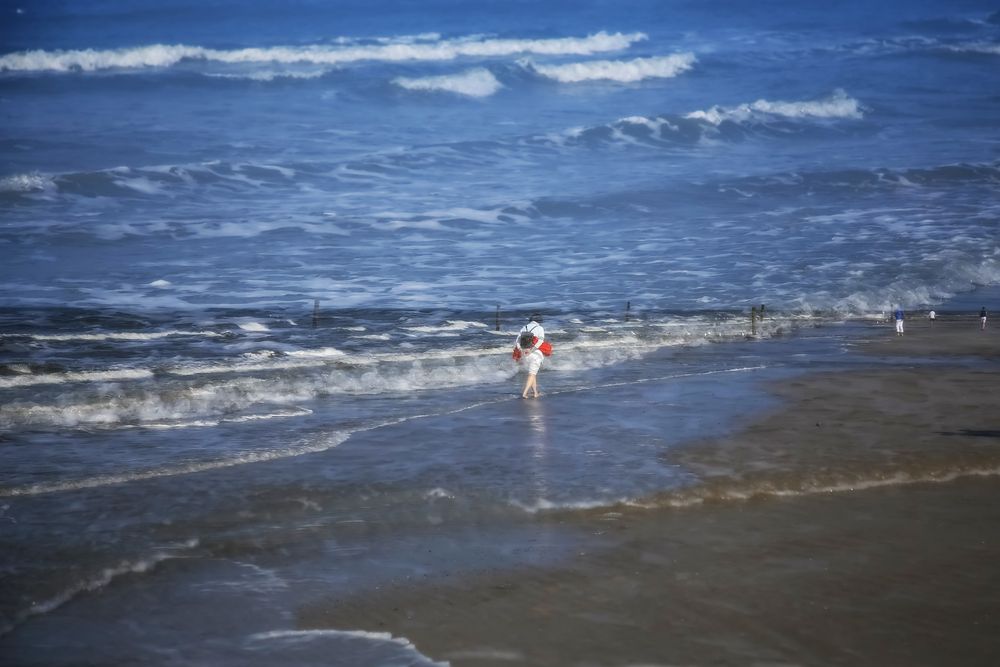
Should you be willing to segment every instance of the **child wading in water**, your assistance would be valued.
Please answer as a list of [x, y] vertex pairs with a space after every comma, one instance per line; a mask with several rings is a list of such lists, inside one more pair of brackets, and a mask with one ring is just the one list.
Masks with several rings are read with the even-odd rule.
[[515, 360], [526, 366], [528, 375], [522, 393], [522, 398], [527, 398], [530, 390], [534, 398], [540, 396], [537, 385], [537, 374], [541, 366], [544, 356], [540, 348], [544, 342], [544, 330], [541, 325], [542, 317], [538, 314], [533, 314], [527, 324], [520, 330], [515, 346], [513, 356]]

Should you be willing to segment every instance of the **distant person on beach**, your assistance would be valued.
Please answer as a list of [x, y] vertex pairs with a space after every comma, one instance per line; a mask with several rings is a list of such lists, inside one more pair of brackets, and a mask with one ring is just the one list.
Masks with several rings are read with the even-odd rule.
[[987, 312], [984, 306], [980, 312], [981, 330], [985, 330], [987, 321]]
[[928, 314], [929, 322], [930, 320], [930, 324], [932, 327], [936, 319], [936, 313], [934, 310], [930, 310]]
[[540, 348], [544, 340], [544, 330], [541, 324], [542, 316], [536, 313], [531, 315], [529, 322], [520, 329], [514, 351], [514, 358], [526, 367], [528, 375], [522, 393], [522, 398], [528, 398], [528, 392], [532, 392], [534, 399], [539, 396], [537, 384], [537, 374], [541, 366], [544, 356]]
[[901, 306], [895, 310], [894, 314], [895, 324], [895, 328], [897, 336], [902, 336], [904, 333], [904, 321], [905, 317], [904, 312]]

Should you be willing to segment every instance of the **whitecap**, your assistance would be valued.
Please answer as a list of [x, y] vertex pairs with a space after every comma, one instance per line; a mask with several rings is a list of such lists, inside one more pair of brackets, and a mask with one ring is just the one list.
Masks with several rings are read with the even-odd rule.
[[156, 44], [137, 47], [105, 50], [35, 50], [10, 53], [0, 57], [0, 71], [21, 72], [50, 72], [95, 71], [113, 69], [167, 68], [186, 60], [234, 64], [247, 63], [264, 63], [333, 65], [365, 61], [397, 62], [410, 61], [447, 61], [466, 56], [481, 57], [500, 57], [518, 54], [581, 55], [620, 50], [647, 38], [643, 33], [608, 33], [603, 31], [589, 36], [540, 39], [461, 38], [439, 41], [337, 46], [320, 45], [257, 47], [225, 50], [197, 46]]
[[319, 359], [336, 358], [345, 356], [344, 352], [336, 348], [330, 347], [321, 348], [300, 350], [292, 350], [285, 353], [289, 356], [298, 357]]
[[790, 102], [779, 101], [773, 102], [762, 99], [732, 107], [714, 106], [707, 110], [694, 111], [684, 116], [689, 119], [700, 120], [716, 126], [727, 121], [740, 123], [760, 118], [777, 116], [795, 119], [862, 119], [863, 115], [860, 103], [855, 99], [850, 97], [842, 90], [837, 89], [830, 97], [821, 100]]
[[563, 83], [575, 83], [587, 81], [604, 80], [626, 83], [636, 82], [651, 78], [672, 78], [691, 69], [697, 60], [692, 52], [659, 57], [639, 58], [628, 60], [603, 60], [555, 65], [530, 65], [531, 69], [544, 76]]
[[414, 78], [398, 77], [391, 82], [396, 85], [410, 91], [446, 92], [478, 98], [491, 96], [503, 86], [490, 71], [484, 68], [475, 68], [459, 74]]
[[18, 174], [0, 178], [0, 192], [35, 192], [47, 190], [53, 186], [51, 179], [36, 172], [30, 172], [32, 173]]
[[44, 384], [58, 384], [84, 382], [115, 382], [150, 378], [154, 374], [150, 371], [145, 369], [122, 369], [118, 370], [88, 371], [39, 374], [26, 374], [10, 377], [0, 377], [0, 388], [8, 388]]
[[[148, 341], [177, 336], [212, 337], [219, 337], [224, 335], [213, 331], [188, 331], [170, 330], [158, 332], [115, 332], [93, 333], [45, 334], [28, 334], [30, 339], [38, 341], [62, 342], [69, 341], [110, 341], [114, 340], [125, 341]], [[5, 335], [12, 336], [21, 334], [0, 334], [0, 339]]]

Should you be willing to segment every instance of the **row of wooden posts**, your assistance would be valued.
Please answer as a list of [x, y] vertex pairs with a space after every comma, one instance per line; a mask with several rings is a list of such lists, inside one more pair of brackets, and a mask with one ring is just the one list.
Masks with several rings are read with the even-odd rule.
[[[751, 327], [752, 335], [756, 335], [757, 322], [762, 322], [765, 314], [765, 305], [761, 303], [759, 310], [757, 306], [753, 306], [751, 310]], [[313, 327], [317, 326], [319, 318], [319, 300], [315, 298], [312, 320]], [[500, 316], [501, 308], [499, 304], [496, 307], [495, 331], [500, 331]], [[627, 300], [624, 318], [626, 322], [630, 321], [631, 316], [630, 312], [631, 306], [631, 302]]]

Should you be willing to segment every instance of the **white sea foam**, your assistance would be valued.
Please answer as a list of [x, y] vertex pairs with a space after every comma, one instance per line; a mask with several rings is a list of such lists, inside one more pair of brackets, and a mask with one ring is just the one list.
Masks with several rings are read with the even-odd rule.
[[172, 283], [164, 279], [158, 279], [149, 283], [149, 286], [161, 289], [165, 289], [171, 287]]
[[123, 428], [139, 428], [161, 430], [171, 430], [178, 429], [212, 427], [228, 423], [240, 423], [306, 416], [311, 415], [313, 411], [303, 408], [294, 407], [289, 409], [272, 412], [242, 415], [212, 419], [202, 419], [189, 421], [163, 422], [149, 422], [139, 425], [124, 425]]
[[743, 484], [738, 482], [729, 487], [712, 487], [697, 486], [673, 493], [661, 494], [656, 500], [630, 503], [636, 506], [651, 508], [660, 507], [686, 508], [713, 502], [725, 501], [740, 502], [767, 497], [794, 497], [863, 491], [873, 489], [916, 484], [945, 483], [968, 477], [991, 477], [1000, 476], [1000, 468], [954, 468], [916, 474], [905, 471], [897, 471], [881, 474], [875, 473], [869, 477], [826, 482], [805, 479], [798, 483], [786, 481], [776, 483], [765, 480]]
[[651, 78], [672, 78], [692, 68], [697, 59], [692, 52], [659, 57], [639, 58], [628, 60], [603, 60], [555, 65], [546, 65], [530, 64], [530, 68], [544, 76], [563, 83], [576, 83], [585, 81], [604, 80], [626, 83], [636, 82]]
[[491, 96], [503, 87], [493, 74], [485, 68], [475, 68], [459, 74], [435, 76], [417, 78], [397, 77], [392, 82], [396, 85], [408, 90], [434, 92], [441, 91], [478, 98]]
[[153, 195], [161, 194], [165, 191], [162, 186], [150, 180], [149, 178], [143, 176], [141, 177], [126, 179], [116, 179], [115, 184], [142, 194]]
[[318, 357], [314, 359], [272, 359], [268, 357], [260, 359], [243, 359], [234, 362], [230, 361], [197, 365], [176, 366], [168, 368], [164, 372], [177, 376], [191, 376], [230, 373], [251, 373], [265, 371], [277, 371], [318, 367], [323, 365], [323, 357]]
[[602, 31], [585, 37], [541, 39], [503, 39], [491, 38], [446, 40], [442, 41], [338, 46], [314, 45], [222, 50], [196, 46], [159, 44], [111, 50], [35, 50], [12, 53], [0, 57], [0, 71], [21, 72], [51, 72], [94, 71], [114, 69], [168, 68], [186, 60], [228, 63], [262, 63], [336, 65], [364, 61], [401, 62], [406, 61], [446, 61], [466, 56], [483, 57], [499, 57], [521, 54], [568, 55], [586, 55], [623, 49], [647, 37], [641, 33], [607, 33]]
[[317, 436], [283, 447], [241, 453], [230, 457], [208, 461], [192, 462], [149, 470], [95, 476], [81, 479], [45, 482], [0, 489], [0, 497], [29, 496], [71, 490], [95, 488], [137, 481], [197, 473], [204, 471], [287, 458], [325, 451], [332, 449], [349, 438], [351, 431], [336, 431]]
[[17, 174], [0, 178], [0, 192], [36, 192], [51, 189], [54, 185], [50, 177], [42, 175], [37, 172], [30, 172], [32, 173]]
[[[449, 667], [450, 663], [434, 661], [420, 653], [414, 644], [407, 638], [394, 636], [390, 633], [358, 630], [318, 629], [310, 630], [280, 630], [256, 633], [248, 637], [248, 641], [252, 643], [271, 643], [278, 642], [292, 644], [304, 644], [331, 639], [340, 640], [357, 640], [369, 642], [387, 643], [397, 645], [412, 654], [416, 654], [416, 659], [421, 662], [414, 662], [414, 655], [407, 656], [405, 664], [412, 665], [425, 665], [429, 667]], [[404, 664], [400, 660], [398, 664]]]
[[119, 370], [89, 371], [22, 375], [11, 377], [0, 377], [0, 388], [8, 388], [46, 384], [56, 384], [86, 382], [115, 382], [149, 378], [154, 374], [150, 371], [145, 369], [121, 369]]
[[[103, 589], [115, 579], [124, 575], [146, 573], [165, 560], [181, 557], [187, 552], [197, 547], [199, 543], [196, 538], [180, 544], [165, 546], [149, 557], [134, 561], [123, 561], [117, 565], [105, 568], [99, 572], [71, 586], [52, 598], [34, 603], [16, 619], [16, 624], [31, 616], [47, 614], [80, 594]], [[0, 636], [11, 630], [13, 625], [6, 627], [0, 626]]]
[[252, 321], [250, 322], [238, 323], [238, 327], [242, 330], [250, 332], [265, 332], [270, 331], [268, 327], [261, 323]]
[[[224, 335], [213, 331], [173, 331], [151, 332], [146, 333], [134, 332], [79, 333], [59, 334], [31, 334], [27, 335], [31, 340], [56, 342], [69, 341], [148, 341], [170, 337], [189, 336], [210, 338]], [[7, 336], [18, 336], [22, 334], [0, 334], [0, 338]]]
[[1000, 55], [1000, 44], [987, 42], [976, 42], [957, 45], [952, 45], [945, 47], [947, 50], [959, 53], [974, 53], [992, 55]]
[[622, 497], [599, 499], [572, 501], [554, 501], [543, 498], [528, 502], [513, 500], [509, 501], [510, 505], [530, 514], [536, 514], [564, 510], [586, 510], [612, 506], [631, 505], [636, 504], [633, 499]]
[[333, 347], [320, 348], [301, 350], [290, 350], [285, 353], [289, 356], [316, 359], [331, 359], [345, 357], [345, 352]]
[[622, 124], [637, 125], [649, 128], [652, 132], [658, 132], [664, 127], [671, 130], [678, 130], [677, 126], [672, 123], [667, 119], [663, 118], [657, 119], [651, 119], [640, 116], [632, 116], [619, 119], [618, 123]]
[[474, 321], [452, 320], [446, 320], [443, 324], [431, 326], [424, 326], [404, 327], [405, 330], [414, 332], [423, 333], [457, 332], [464, 331], [471, 329], [484, 329], [488, 327], [485, 323]]
[[281, 79], [300, 80], [308, 80], [320, 78], [332, 70], [326, 69], [320, 69], [318, 70], [295, 71], [289, 70], [267, 70], [244, 73], [232, 73], [210, 72], [203, 73], [206, 77], [234, 80], [245, 80], [263, 82], [270, 82]]
[[837, 89], [829, 98], [813, 101], [785, 102], [773, 102], [761, 99], [751, 103], [730, 107], [714, 106], [708, 110], [696, 111], [687, 114], [686, 118], [705, 121], [713, 125], [718, 125], [725, 121], [742, 122], [776, 116], [795, 119], [862, 119], [863, 115], [860, 103], [855, 99], [850, 97], [842, 90]]

